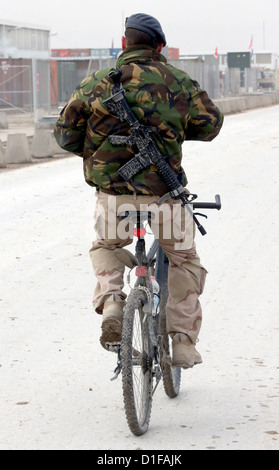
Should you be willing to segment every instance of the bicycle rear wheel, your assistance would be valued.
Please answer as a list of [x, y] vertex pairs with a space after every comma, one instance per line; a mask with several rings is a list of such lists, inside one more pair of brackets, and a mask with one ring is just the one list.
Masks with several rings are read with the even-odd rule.
[[159, 334], [161, 337], [161, 350], [163, 353], [163, 357], [161, 357], [161, 365], [163, 377], [163, 383], [165, 392], [169, 398], [173, 398], [177, 397], [180, 391], [181, 379], [181, 368], [172, 368], [171, 363], [172, 352], [171, 351], [171, 346], [169, 336], [166, 331], [166, 318], [162, 311], [160, 312], [159, 327]]
[[160, 361], [163, 377], [163, 383], [165, 392], [170, 398], [174, 398], [179, 394], [181, 381], [181, 368], [172, 368], [171, 361], [172, 354], [170, 341], [166, 326], [166, 306], [168, 298], [168, 260], [161, 248], [159, 248], [156, 259], [155, 276], [160, 286], [160, 299], [159, 320], [158, 333], [161, 338], [160, 357]]
[[149, 337], [147, 320], [142, 310], [142, 304], [146, 294], [142, 291], [136, 289], [131, 292], [126, 304], [123, 322], [121, 349], [122, 365], [122, 383], [125, 411], [129, 429], [136, 435], [142, 435], [147, 431], [150, 419], [152, 403], [152, 382], [153, 377], [152, 372], [153, 350]]

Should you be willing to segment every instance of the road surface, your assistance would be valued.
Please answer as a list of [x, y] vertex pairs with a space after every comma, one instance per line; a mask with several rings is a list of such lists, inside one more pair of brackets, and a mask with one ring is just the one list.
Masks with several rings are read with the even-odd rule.
[[202, 298], [204, 321], [198, 348], [203, 357], [203, 365], [183, 373], [181, 394], [174, 400], [167, 399], [161, 385], [155, 395], [149, 433], [141, 437], [134, 437], [127, 428], [121, 393], [121, 380], [110, 382], [116, 362], [114, 354], [104, 352], [99, 345], [100, 317], [93, 313], [91, 299], [95, 281], [88, 254], [94, 236], [92, 220], [95, 202], [94, 191], [83, 182], [81, 159], [74, 157], [0, 173], [1, 273], [0, 302], [0, 449], [95, 450], [123, 449], [194, 450], [279, 449], [279, 314], [278, 276], [279, 258], [279, 224], [278, 213], [279, 191], [279, 105], [227, 117], [221, 135], [211, 143], [185, 143], [184, 148], [184, 163], [192, 192], [198, 192], [201, 200], [213, 200], [215, 193], [222, 195], [222, 210], [208, 213], [209, 218], [205, 223], [208, 233], [206, 237], [197, 236], [198, 251], [209, 272], [206, 288]]

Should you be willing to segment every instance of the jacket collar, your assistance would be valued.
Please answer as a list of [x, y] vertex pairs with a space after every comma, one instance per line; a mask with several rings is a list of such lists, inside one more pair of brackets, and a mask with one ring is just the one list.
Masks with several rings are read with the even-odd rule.
[[138, 63], [142, 62], [142, 63], [158, 61], [165, 63], [167, 62], [166, 58], [161, 54], [150, 47], [145, 45], [135, 45], [126, 47], [117, 60], [117, 67], [119, 68], [124, 65], [131, 63]]

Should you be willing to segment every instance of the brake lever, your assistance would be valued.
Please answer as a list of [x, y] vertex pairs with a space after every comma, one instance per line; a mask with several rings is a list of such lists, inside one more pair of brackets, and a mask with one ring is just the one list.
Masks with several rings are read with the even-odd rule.
[[200, 216], [203, 217], [207, 219], [209, 217], [207, 215], [202, 213], [194, 212], [195, 217], [196, 216]]

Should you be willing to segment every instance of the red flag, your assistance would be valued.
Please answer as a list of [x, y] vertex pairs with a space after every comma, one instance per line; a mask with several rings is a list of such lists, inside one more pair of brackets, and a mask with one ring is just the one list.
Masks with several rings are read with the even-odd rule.
[[218, 55], [218, 49], [216, 46], [214, 55], [217, 59]]
[[249, 47], [249, 49], [250, 51], [253, 47], [253, 37], [252, 35]]

